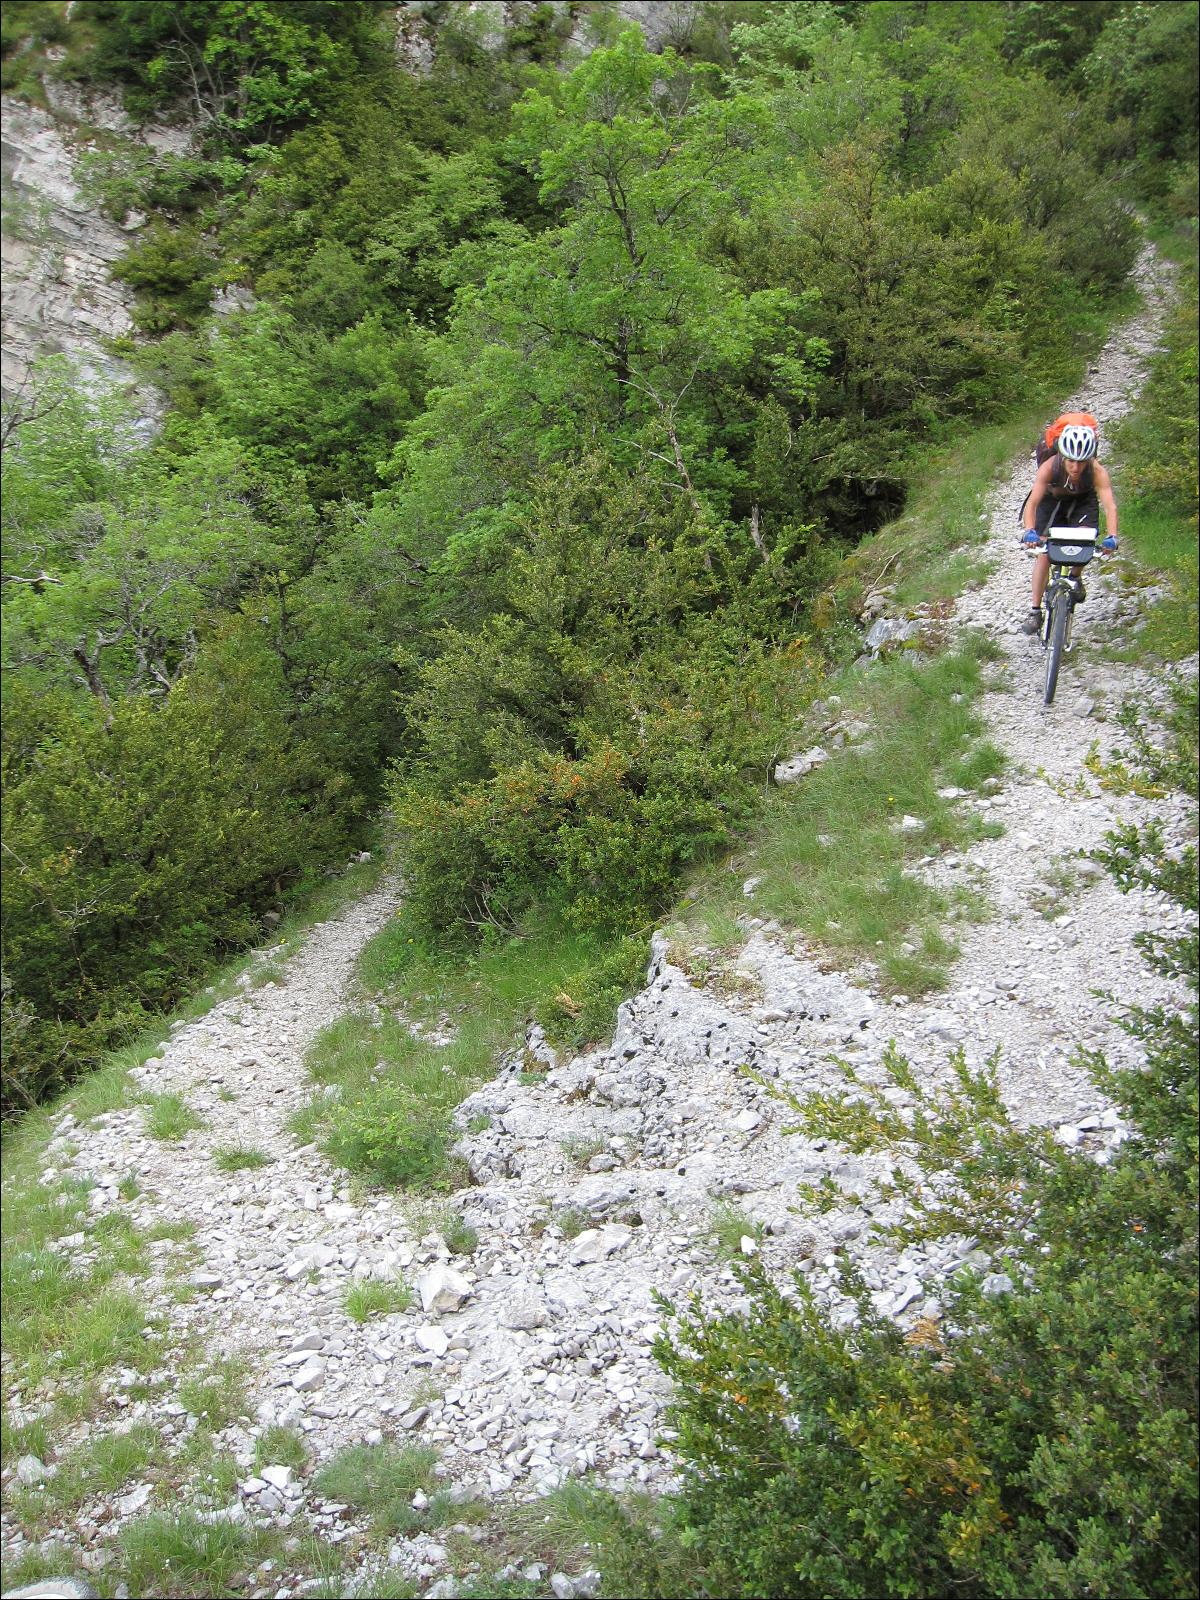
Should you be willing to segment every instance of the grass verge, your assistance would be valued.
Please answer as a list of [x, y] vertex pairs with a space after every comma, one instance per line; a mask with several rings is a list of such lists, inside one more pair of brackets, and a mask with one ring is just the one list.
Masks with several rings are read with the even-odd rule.
[[508, 1529], [524, 1554], [538, 1556], [550, 1570], [600, 1569], [604, 1594], [684, 1597], [709, 1593], [701, 1566], [691, 1553], [674, 1522], [672, 1501], [634, 1492], [620, 1496], [593, 1484], [572, 1480], [542, 1499], [518, 1509]]
[[877, 968], [882, 988], [914, 995], [941, 987], [956, 949], [946, 931], [947, 922], [977, 913], [979, 903], [969, 890], [947, 891], [934, 887], [912, 868], [916, 860], [955, 850], [997, 827], [939, 789], [977, 790], [1003, 768], [1001, 753], [989, 742], [974, 702], [983, 688], [983, 665], [996, 654], [990, 641], [972, 634], [956, 650], [921, 662], [906, 651], [844, 682], [839, 718], [868, 725], [868, 739], [818, 767], [799, 784], [779, 789], [770, 797], [760, 824], [739, 856], [695, 885], [675, 934], [684, 945], [701, 934], [709, 945], [740, 943], [747, 902], [741, 883], [748, 873], [758, 879], [749, 908], [799, 931], [839, 965], [867, 959]]
[[[424, 1192], [444, 1191], [457, 1177], [450, 1155], [453, 1110], [469, 1092], [492, 1073], [497, 1057], [517, 1039], [530, 1015], [539, 1015], [556, 1038], [575, 1045], [610, 1028], [617, 1004], [640, 980], [649, 953], [646, 939], [580, 935], [551, 920], [516, 937], [471, 952], [436, 950], [424, 943], [402, 913], [368, 943], [360, 960], [360, 980], [375, 996], [378, 1009], [350, 1012], [322, 1032], [308, 1055], [309, 1072], [321, 1092], [289, 1125], [302, 1141], [319, 1138], [329, 1158], [376, 1181]], [[472, 1244], [464, 1237], [453, 1249]]]

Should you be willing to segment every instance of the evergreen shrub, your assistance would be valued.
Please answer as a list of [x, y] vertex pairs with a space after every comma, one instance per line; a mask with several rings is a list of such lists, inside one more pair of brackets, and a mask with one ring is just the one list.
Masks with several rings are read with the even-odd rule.
[[3, 929], [4, 968], [8, 975], [3, 1095], [6, 1107], [31, 1102], [79, 1073], [145, 1023], [148, 1015], [173, 1004], [220, 953], [250, 941], [258, 931], [260, 914], [278, 900], [279, 882], [349, 844], [350, 816], [337, 802], [340, 779], [289, 729], [278, 667], [264, 647], [236, 639], [214, 649], [160, 706], [141, 698], [115, 704], [110, 727], [66, 694], [12, 690], [5, 711]]
[[144, 334], [161, 334], [179, 326], [191, 326], [208, 311], [215, 282], [214, 262], [195, 228], [171, 227], [159, 221], [152, 224], [112, 267], [113, 275], [140, 293], [133, 312], [136, 325]]
[[[713, 1317], [697, 1299], [681, 1309], [657, 1353], [677, 1387], [671, 1419], [685, 1479], [681, 1513], [687, 1537], [706, 1566], [709, 1592], [743, 1596], [978, 1595], [1194, 1595], [1197, 1590], [1197, 1026], [1196, 853], [1166, 849], [1158, 830], [1129, 827], [1114, 835], [1102, 856], [1122, 886], [1166, 892], [1191, 915], [1192, 932], [1139, 941], [1157, 972], [1184, 977], [1192, 994], [1187, 1004], [1127, 1009], [1121, 1025], [1144, 1046], [1145, 1069], [1111, 1069], [1099, 1054], [1085, 1058], [1099, 1087], [1114, 1100], [1133, 1132], [1107, 1162], [1011, 1123], [991, 1070], [973, 1075], [958, 1058], [948, 1090], [925, 1091], [902, 1059], [892, 1056], [892, 1076], [917, 1102], [908, 1118], [890, 1106], [884, 1089], [850, 1076], [853, 1093], [793, 1103], [803, 1132], [912, 1158], [941, 1181], [933, 1199], [920, 1179], [900, 1183], [910, 1207], [900, 1238], [972, 1234], [994, 1253], [1016, 1287], [988, 1298], [969, 1272], [944, 1285], [942, 1318], [922, 1321], [906, 1335], [874, 1311], [864, 1284], [845, 1266], [842, 1284], [857, 1308], [853, 1327], [836, 1327], [799, 1272], [785, 1292], [749, 1264], [743, 1270], [749, 1310]], [[1195, 750], [1195, 699], [1187, 748]]]

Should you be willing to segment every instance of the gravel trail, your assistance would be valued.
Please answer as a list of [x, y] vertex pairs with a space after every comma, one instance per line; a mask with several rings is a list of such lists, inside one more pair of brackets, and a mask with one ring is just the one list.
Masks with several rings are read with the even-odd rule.
[[[613, 1485], [670, 1483], [670, 1461], [657, 1444], [666, 1385], [649, 1353], [659, 1319], [652, 1293], [701, 1287], [714, 1305], [734, 1300], [737, 1283], [712, 1244], [713, 1205], [735, 1206], [762, 1234], [753, 1246], [779, 1266], [799, 1263], [820, 1289], [833, 1291], [832, 1248], [846, 1244], [858, 1255], [879, 1307], [902, 1319], [938, 1313], [938, 1280], [964, 1258], [988, 1265], [968, 1241], [894, 1257], [867, 1243], [866, 1183], [876, 1166], [778, 1130], [786, 1118], [768, 1092], [736, 1070], [743, 1064], [800, 1094], [835, 1085], [834, 1051], [872, 1071], [893, 1039], [925, 1077], [938, 1078], [956, 1046], [976, 1065], [997, 1048], [1003, 1094], [1019, 1120], [1058, 1126], [1061, 1138], [1106, 1157], [1123, 1132], [1068, 1054], [1079, 1041], [1131, 1062], [1135, 1048], [1089, 991], [1115, 987], [1125, 1002], [1170, 998], [1133, 949], [1139, 930], [1178, 926], [1175, 910], [1148, 894], [1120, 895], [1105, 874], [1073, 859], [1120, 823], [1158, 817], [1178, 840], [1192, 827], [1184, 806], [1105, 792], [1082, 766], [1091, 745], [1105, 758], [1121, 743], [1111, 715], [1127, 696], [1160, 705], [1169, 685], [1157, 676], [1076, 653], [1067, 659], [1055, 706], [1041, 706], [1041, 648], [1017, 631], [1028, 607], [1029, 567], [1016, 541], [1017, 512], [1033, 472], [1022, 459], [990, 498], [992, 574], [956, 604], [956, 626], [987, 629], [1005, 651], [983, 713], [1010, 766], [991, 794], [963, 796], [1006, 832], [920, 866], [936, 881], [980, 886], [994, 914], [965, 932], [948, 991], [920, 1001], [886, 1000], [857, 974], [830, 973], [747, 906], [742, 992], [697, 985], [659, 934], [646, 987], [622, 1008], [610, 1047], [559, 1061], [534, 1029], [526, 1045], [548, 1070], [532, 1084], [516, 1056], [460, 1109], [461, 1151], [475, 1182], [451, 1201], [480, 1234], [474, 1255], [456, 1258], [391, 1196], [363, 1195], [285, 1128], [310, 1091], [301, 1065], [308, 1042], [349, 1003], [356, 952], [394, 910], [399, 890], [390, 882], [312, 931], [281, 982], [250, 989], [185, 1027], [137, 1074], [142, 1090], [178, 1093], [206, 1122], [174, 1145], [149, 1138], [140, 1108], [112, 1112], [81, 1128], [65, 1117], [48, 1152], [47, 1183], [67, 1173], [93, 1179], [93, 1211], [195, 1224], [189, 1300], [172, 1297], [174, 1246], [166, 1246], [144, 1290], [151, 1309], [170, 1323], [169, 1346], [245, 1362], [252, 1414], [222, 1432], [241, 1472], [237, 1494], [214, 1515], [283, 1521], [302, 1511], [335, 1543], [357, 1528], [352, 1513], [317, 1498], [307, 1475], [254, 1473], [254, 1438], [272, 1423], [302, 1429], [314, 1465], [349, 1443], [420, 1439], [439, 1449], [446, 1478], [464, 1496], [526, 1496], [593, 1468]], [[1168, 273], [1148, 251], [1137, 268], [1146, 305], [1105, 347], [1076, 398], [1109, 426], [1128, 408], [1158, 337]], [[150, 1418], [176, 1443], [194, 1429], [170, 1366], [154, 1397], [129, 1399], [130, 1373], [110, 1383], [111, 1413], [92, 1427]], [[113, 1530], [164, 1494], [134, 1485], [90, 1503], [63, 1533], [101, 1567]], [[1089, 578], [1079, 641], [1119, 637], [1136, 613], [1115, 564]], [[345, 1293], [357, 1280], [402, 1276], [419, 1289], [411, 1309], [359, 1325], [345, 1313]], [[829, 1172], [844, 1189], [845, 1206], [816, 1222], [791, 1214], [796, 1182]], [[389, 1559], [422, 1583], [444, 1571], [445, 1551], [428, 1536], [396, 1540]], [[262, 1170], [222, 1175], [212, 1151], [251, 1144], [274, 1159]], [[22, 1394], [15, 1421], [36, 1415], [51, 1393]], [[123, 1200], [119, 1181], [133, 1171], [141, 1194]], [[259, 1593], [295, 1593], [280, 1573]], [[1056, 878], [1067, 884], [1061, 906], [1051, 903]]]

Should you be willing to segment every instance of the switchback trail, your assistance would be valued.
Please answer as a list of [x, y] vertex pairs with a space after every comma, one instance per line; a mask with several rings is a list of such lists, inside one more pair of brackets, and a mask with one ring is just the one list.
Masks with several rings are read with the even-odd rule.
[[[284, 1126], [309, 1095], [302, 1059], [312, 1036], [351, 1002], [354, 956], [398, 904], [390, 883], [313, 930], [281, 981], [246, 991], [184, 1027], [135, 1075], [141, 1092], [180, 1095], [205, 1121], [174, 1145], [149, 1138], [137, 1105], [80, 1125], [64, 1116], [47, 1153], [44, 1181], [91, 1180], [90, 1223], [119, 1210], [139, 1229], [165, 1221], [193, 1224], [191, 1244], [163, 1244], [138, 1292], [161, 1325], [164, 1359], [149, 1397], [130, 1397], [136, 1373], [118, 1371], [106, 1385], [103, 1411], [77, 1434], [148, 1419], [174, 1448], [198, 1425], [178, 1396], [189, 1364], [235, 1357], [249, 1378], [246, 1415], [219, 1432], [238, 1464], [238, 1487], [206, 1514], [235, 1521], [309, 1518], [327, 1539], [342, 1543], [360, 1526], [351, 1510], [321, 1500], [306, 1471], [255, 1471], [255, 1438], [272, 1423], [302, 1429], [313, 1468], [345, 1445], [389, 1439], [433, 1444], [460, 1496], [526, 1496], [594, 1468], [612, 1485], [668, 1485], [672, 1466], [656, 1443], [667, 1386], [649, 1351], [659, 1320], [652, 1293], [702, 1287], [712, 1305], [733, 1300], [737, 1283], [712, 1248], [713, 1204], [730, 1201], [765, 1231], [760, 1248], [770, 1266], [801, 1265], [819, 1289], [833, 1293], [832, 1248], [845, 1244], [857, 1255], [880, 1308], [901, 1319], [938, 1314], [938, 1282], [964, 1258], [991, 1267], [967, 1241], [894, 1256], [866, 1242], [872, 1218], [854, 1190], [874, 1164], [781, 1130], [781, 1106], [739, 1067], [801, 1095], [838, 1085], [833, 1053], [874, 1074], [893, 1039], [925, 1080], [940, 1079], [955, 1048], [976, 1066], [997, 1050], [1003, 1094], [1019, 1121], [1057, 1125], [1064, 1140], [1105, 1155], [1122, 1131], [1071, 1056], [1077, 1043], [1104, 1049], [1115, 1063], [1136, 1060], [1135, 1048], [1090, 991], [1115, 987], [1125, 1003], [1169, 998], [1133, 948], [1139, 930], [1176, 926], [1176, 913], [1151, 894], [1121, 894], [1103, 872], [1076, 859], [1120, 823], [1160, 817], [1170, 838], [1190, 827], [1183, 805], [1105, 792], [1082, 765], [1093, 742], [1104, 759], [1121, 743], [1111, 715], [1126, 697], [1161, 705], [1168, 690], [1162, 676], [1070, 656], [1054, 707], [1041, 706], [1042, 652], [1017, 629], [1028, 608], [1028, 566], [1017, 545], [1017, 512], [1033, 470], [1022, 458], [990, 499], [992, 574], [957, 602], [954, 626], [985, 629], [1004, 649], [982, 713], [1009, 766], [994, 793], [959, 797], [1005, 827], [1002, 835], [919, 865], [936, 883], [974, 885], [990, 902], [991, 917], [967, 930], [946, 992], [911, 1003], [873, 991], [869, 972], [829, 973], [802, 944], [747, 911], [742, 990], [702, 986], [660, 934], [645, 989], [622, 1008], [612, 1046], [571, 1060], [555, 1060], [535, 1033], [528, 1042], [550, 1069], [532, 1084], [516, 1057], [461, 1107], [462, 1151], [476, 1181], [452, 1202], [480, 1235], [474, 1256], [455, 1258], [398, 1197], [361, 1193]], [[1146, 304], [1104, 347], [1079, 397], [1109, 427], [1129, 406], [1156, 342], [1166, 290], [1163, 269], [1148, 251], [1137, 269]], [[122, 1524], [173, 1499], [160, 1478], [91, 1499], [61, 1526], [61, 1537], [97, 1568]], [[1113, 565], [1090, 576], [1079, 639], [1121, 638], [1137, 613]], [[348, 1287], [366, 1277], [415, 1281], [428, 1303], [360, 1325], [344, 1309]], [[445, 1571], [445, 1548], [425, 1534], [393, 1542], [388, 1560], [422, 1584]], [[846, 1204], [818, 1220], [792, 1214], [796, 1184], [829, 1172], [842, 1184]], [[214, 1165], [213, 1151], [239, 1143], [263, 1150], [270, 1166], [226, 1175]], [[54, 1403], [55, 1383], [18, 1393], [12, 1421], [27, 1422]], [[87, 1228], [57, 1245], [76, 1262], [92, 1248]], [[289, 1595], [297, 1580], [279, 1571], [257, 1592]], [[1055, 881], [1069, 886], [1065, 904], [1045, 915]], [[7, 1553], [19, 1552], [24, 1538], [6, 1521]]]

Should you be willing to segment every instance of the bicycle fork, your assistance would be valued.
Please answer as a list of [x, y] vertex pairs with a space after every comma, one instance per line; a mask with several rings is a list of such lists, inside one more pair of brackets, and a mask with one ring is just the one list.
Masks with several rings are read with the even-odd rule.
[[1064, 646], [1064, 652], [1070, 652], [1072, 648], [1074, 613], [1079, 600], [1080, 580], [1072, 576], [1061, 579], [1049, 589], [1044, 597], [1044, 619], [1041, 638], [1044, 651], [1049, 647], [1053, 620], [1055, 598], [1060, 589], [1067, 592], [1069, 599], [1069, 605]]

